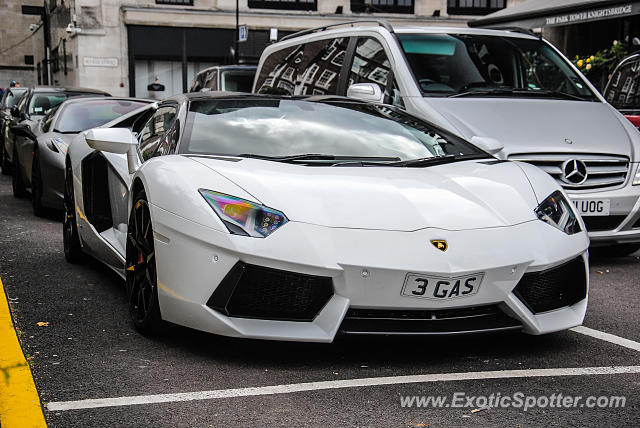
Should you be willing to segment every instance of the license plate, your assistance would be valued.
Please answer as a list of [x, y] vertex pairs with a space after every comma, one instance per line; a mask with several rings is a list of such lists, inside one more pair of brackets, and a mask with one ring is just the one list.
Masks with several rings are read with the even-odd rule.
[[610, 199], [576, 199], [572, 201], [582, 216], [610, 216]]
[[419, 274], [408, 273], [405, 280], [401, 293], [404, 296], [430, 299], [441, 300], [446, 300], [471, 296], [477, 293], [481, 284], [484, 274], [482, 273], [450, 278]]

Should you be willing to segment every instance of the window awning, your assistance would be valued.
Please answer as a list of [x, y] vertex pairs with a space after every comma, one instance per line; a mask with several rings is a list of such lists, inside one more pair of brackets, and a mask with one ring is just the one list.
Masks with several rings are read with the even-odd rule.
[[640, 14], [640, 1], [600, 0], [529, 0], [469, 22], [469, 27], [505, 27], [538, 28], [563, 25], [608, 19]]

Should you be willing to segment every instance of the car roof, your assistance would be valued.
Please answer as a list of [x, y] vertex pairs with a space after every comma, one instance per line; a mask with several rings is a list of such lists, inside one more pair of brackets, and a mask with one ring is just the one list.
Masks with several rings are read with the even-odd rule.
[[[298, 36], [295, 33], [268, 47], [290, 42], [294, 40], [310, 40], [318, 38], [326, 38], [326, 36], [346, 34], [352, 33], [355, 31], [366, 32], [387, 32], [391, 30], [397, 34], [460, 34], [479, 35], [522, 38], [537, 40], [538, 36], [523, 29], [512, 28], [508, 29], [491, 29], [460, 27], [432, 26], [399, 26], [391, 27], [388, 23], [384, 24], [382, 22], [378, 25], [363, 25], [357, 21], [340, 24], [345, 26], [334, 28], [322, 27], [301, 31]], [[367, 23], [371, 21], [362, 21]]]
[[37, 93], [40, 92], [70, 92], [91, 93], [98, 94], [111, 95], [109, 93], [101, 90], [89, 88], [77, 87], [67, 87], [45, 86], [36, 86], [31, 88], [32, 91]]
[[146, 103], [151, 103], [156, 101], [154, 100], [140, 98], [128, 97], [72, 97], [74, 98], [69, 98], [64, 101], [60, 104], [69, 105], [67, 104], [81, 103], [89, 101], [103, 101], [107, 100], [120, 101], [130, 101]]
[[359, 103], [366, 104], [366, 102], [347, 97], [332, 95], [304, 95], [294, 96], [267, 94], [262, 94], [224, 91], [208, 91], [204, 92], [194, 92], [175, 95], [171, 97], [157, 102], [161, 103], [174, 101], [179, 103], [197, 100], [234, 98], [258, 99], [300, 100], [320, 101], [324, 100], [345, 101], [352, 103]]

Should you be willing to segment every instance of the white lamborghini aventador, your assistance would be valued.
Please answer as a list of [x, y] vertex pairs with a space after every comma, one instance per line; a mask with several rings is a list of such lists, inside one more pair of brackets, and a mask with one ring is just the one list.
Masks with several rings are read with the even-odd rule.
[[252, 95], [197, 93], [177, 96], [149, 106], [79, 136], [69, 147], [66, 166], [64, 245], [67, 258], [74, 263], [86, 252], [125, 276], [131, 319], [141, 333], [162, 329], [162, 320], [221, 335], [282, 340], [329, 342], [338, 334], [447, 334], [509, 330], [541, 334], [581, 325], [587, 305], [588, 278], [587, 239], [583, 223], [561, 189], [549, 175], [528, 164], [495, 160], [486, 151], [496, 150], [490, 139], [479, 139], [472, 144], [392, 107], [336, 98], [286, 98]]

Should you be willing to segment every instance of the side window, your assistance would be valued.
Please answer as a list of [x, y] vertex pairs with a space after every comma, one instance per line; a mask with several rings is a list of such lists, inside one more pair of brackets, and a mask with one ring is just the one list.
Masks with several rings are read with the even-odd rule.
[[203, 81], [202, 88], [207, 88], [213, 91], [215, 91], [219, 89], [217, 83], [217, 77], [218, 73], [215, 69], [206, 73], [203, 77]]
[[322, 40], [299, 45], [275, 52], [265, 60], [258, 79], [258, 93], [266, 93], [288, 95], [336, 94], [338, 87], [338, 77], [344, 61], [348, 38]]
[[368, 37], [366, 38], [360, 38], [357, 43], [349, 75], [348, 85], [359, 83], [376, 83], [384, 90], [387, 86], [391, 65], [388, 57], [381, 43], [373, 38]]
[[635, 109], [640, 107], [640, 59], [629, 62], [618, 68], [611, 78], [607, 92], [605, 95], [606, 99], [617, 109], [631, 108]]
[[176, 118], [177, 110], [175, 106], [164, 106], [159, 108], [156, 112], [148, 121], [145, 125], [140, 134], [140, 151], [142, 155], [143, 162], [155, 156], [164, 154], [164, 150], [158, 148], [162, 145], [167, 146], [163, 142], [167, 133], [173, 125]]
[[54, 117], [59, 107], [55, 107], [43, 118], [42, 123], [42, 129], [45, 133], [50, 131], [50, 128]]

